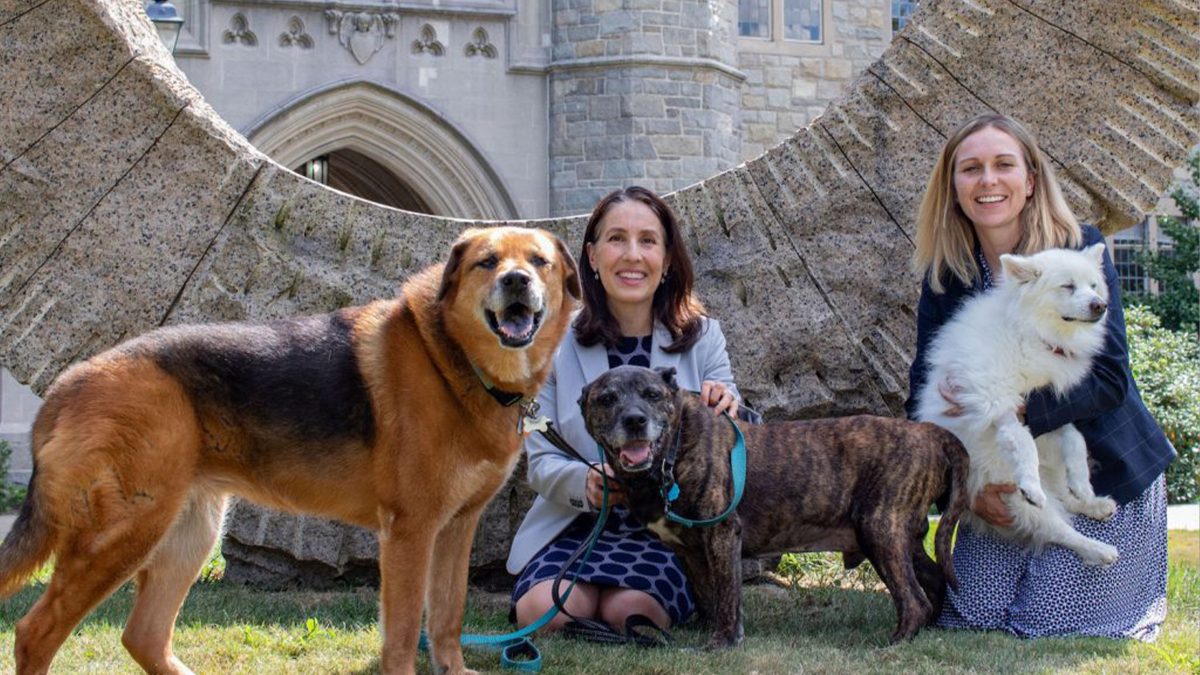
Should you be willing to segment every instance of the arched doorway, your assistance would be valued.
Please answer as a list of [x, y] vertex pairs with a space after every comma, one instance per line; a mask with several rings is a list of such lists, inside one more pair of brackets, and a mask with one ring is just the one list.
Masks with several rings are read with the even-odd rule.
[[413, 212], [428, 214], [435, 213], [420, 195], [387, 168], [370, 157], [351, 149], [342, 149], [310, 159], [300, 166], [292, 167], [295, 172], [338, 190], [381, 204]]
[[410, 97], [372, 82], [361, 81], [325, 86], [299, 95], [252, 124], [244, 133], [257, 148], [287, 168], [300, 169], [312, 160], [324, 158], [328, 185], [340, 190], [398, 208], [443, 216], [470, 219], [506, 220], [520, 217], [503, 183], [481, 152], [440, 114]]

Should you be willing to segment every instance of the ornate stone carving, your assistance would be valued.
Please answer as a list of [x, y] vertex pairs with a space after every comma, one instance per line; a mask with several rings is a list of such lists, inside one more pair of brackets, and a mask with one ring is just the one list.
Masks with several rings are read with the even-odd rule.
[[484, 28], [480, 27], [473, 32], [472, 41], [465, 46], [465, 53], [467, 57], [472, 57], [478, 55], [491, 59], [497, 58], [498, 54], [497, 48], [489, 41], [489, 37], [487, 32]]
[[349, 50], [359, 64], [365, 64], [383, 45], [384, 40], [394, 38], [394, 29], [399, 20], [398, 14], [389, 12], [346, 12], [330, 9], [325, 12], [330, 34], [338, 35], [339, 44]]
[[286, 47], [296, 46], [303, 50], [312, 49], [314, 46], [313, 38], [307, 33], [306, 28], [302, 20], [297, 16], [293, 16], [288, 22], [287, 30], [279, 35], [279, 46]]
[[223, 43], [239, 43], [251, 47], [257, 46], [257, 37], [255, 33], [250, 30], [248, 21], [243, 14], [237, 13], [230, 19], [230, 27], [223, 34]]
[[422, 27], [420, 38], [412, 43], [412, 51], [417, 54], [428, 53], [435, 57], [440, 57], [444, 55], [445, 51], [445, 47], [437, 38], [437, 30], [430, 24], [426, 24]]

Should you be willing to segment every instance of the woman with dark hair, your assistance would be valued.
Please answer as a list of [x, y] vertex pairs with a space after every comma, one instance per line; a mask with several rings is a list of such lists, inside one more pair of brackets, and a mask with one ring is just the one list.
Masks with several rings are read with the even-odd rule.
[[[1083, 434], [1094, 468], [1090, 478], [1097, 494], [1110, 496], [1120, 504], [1114, 517], [1102, 522], [1075, 515], [1072, 526], [1082, 534], [1117, 547], [1121, 558], [1109, 568], [1086, 567], [1072, 551], [1055, 546], [1034, 554], [1019, 545], [960, 523], [953, 552], [959, 590], [949, 590], [939, 623], [942, 627], [1001, 630], [1025, 637], [1076, 635], [1154, 639], [1165, 615], [1167, 571], [1165, 469], [1175, 456], [1173, 447], [1147, 411], [1131, 375], [1117, 273], [1106, 250], [1103, 263], [1109, 294], [1106, 341], [1084, 381], [1060, 397], [1047, 388], [1030, 392], [1020, 413], [1034, 437], [1071, 423]], [[940, 328], [958, 311], [964, 300], [1001, 282], [1000, 255], [1028, 255], [1053, 247], [1081, 248], [1104, 241], [1096, 227], [1078, 224], [1063, 198], [1051, 164], [1027, 129], [1008, 116], [988, 113], [968, 121], [947, 139], [931, 175], [918, 215], [913, 268], [924, 279], [918, 307], [916, 355], [910, 371], [909, 417], [916, 417], [916, 396], [926, 381], [928, 348]], [[982, 487], [971, 508], [980, 518], [1000, 528], [1014, 523], [1007, 503], [1018, 498], [1014, 484], [993, 484]], [[948, 415], [960, 414], [953, 382], [938, 382]]]
[[[556, 355], [554, 370], [537, 398], [541, 411], [574, 449], [595, 461], [592, 466], [555, 447], [537, 433], [527, 437], [528, 481], [538, 495], [515, 536], [508, 561], [509, 572], [519, 575], [513, 594], [515, 620], [522, 627], [534, 622], [553, 606], [551, 585], [567, 558], [592, 531], [602, 499], [602, 479], [597, 466], [611, 473], [586, 429], [577, 401], [584, 386], [608, 369], [621, 365], [676, 368], [679, 386], [697, 391], [716, 413], [736, 414], [739, 403], [722, 332], [693, 293], [693, 270], [673, 212], [657, 195], [642, 187], [631, 187], [608, 194], [597, 204], [588, 223], [579, 262], [584, 304]], [[615, 506], [600, 540], [578, 574], [573, 568], [568, 576], [577, 582], [564, 604], [572, 617], [601, 621], [623, 634], [628, 617], [639, 615], [663, 629], [686, 619], [695, 606], [676, 556], [623, 508], [620, 488], [609, 481], [609, 503]], [[545, 627], [558, 631], [571, 618], [560, 613]]]

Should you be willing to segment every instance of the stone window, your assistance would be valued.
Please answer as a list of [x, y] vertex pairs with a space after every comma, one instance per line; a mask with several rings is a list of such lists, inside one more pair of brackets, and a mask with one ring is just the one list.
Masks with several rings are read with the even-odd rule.
[[[783, 40], [795, 42], [820, 43], [823, 41], [822, 0], [739, 0], [738, 8], [738, 24], [739, 36], [778, 41]], [[781, 30], [775, 27], [782, 26]]]
[[771, 0], [739, 0], [738, 7], [738, 21], [739, 35], [744, 37], [771, 38]]
[[783, 0], [784, 10], [784, 38], [787, 40], [818, 43], [822, 41], [821, 0]]
[[1158, 293], [1157, 284], [1147, 276], [1144, 269], [1138, 262], [1138, 256], [1153, 249], [1162, 254], [1169, 254], [1174, 248], [1174, 242], [1158, 228], [1155, 216], [1151, 215], [1141, 222], [1125, 230], [1112, 235], [1109, 245], [1122, 293]]
[[894, 35], [906, 26], [910, 19], [918, 4], [918, 0], [891, 0], [891, 12], [892, 34]]

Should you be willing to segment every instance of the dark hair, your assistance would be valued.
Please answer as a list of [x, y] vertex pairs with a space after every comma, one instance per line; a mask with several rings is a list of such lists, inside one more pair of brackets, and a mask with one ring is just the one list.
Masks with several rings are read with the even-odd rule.
[[606, 293], [587, 255], [587, 245], [595, 243], [601, 221], [612, 207], [625, 201], [638, 201], [649, 207], [655, 214], [664, 230], [666, 255], [670, 270], [655, 291], [652, 302], [652, 317], [667, 328], [674, 341], [662, 349], [670, 353], [686, 351], [700, 338], [702, 325], [701, 318], [705, 312], [703, 305], [693, 293], [694, 275], [689, 255], [683, 243], [677, 220], [669, 206], [651, 190], [636, 185], [610, 192], [599, 201], [592, 212], [585, 231], [583, 247], [579, 257], [580, 276], [583, 293], [583, 308], [574, 322], [576, 338], [581, 345], [588, 346], [601, 342], [610, 347], [616, 345], [621, 336], [619, 328], [608, 307]]

